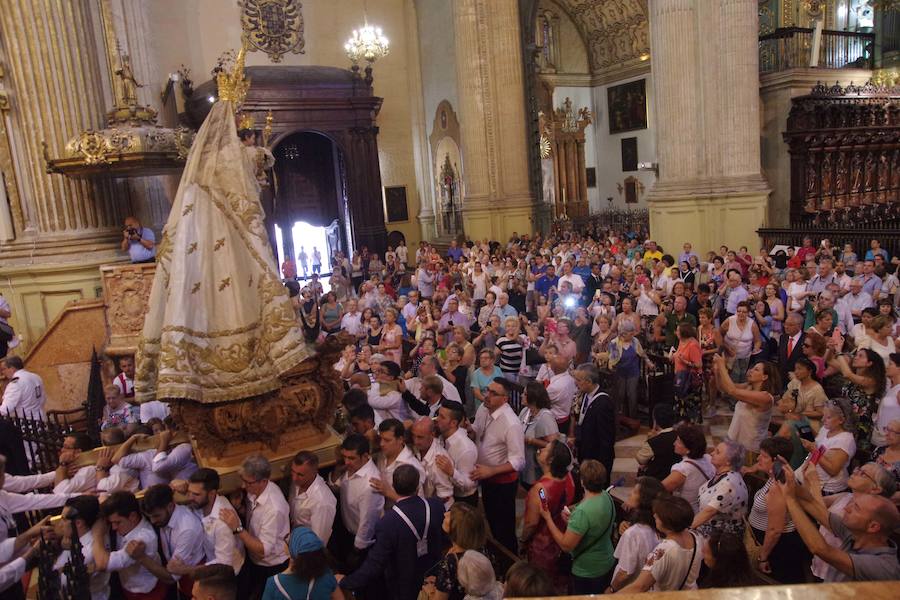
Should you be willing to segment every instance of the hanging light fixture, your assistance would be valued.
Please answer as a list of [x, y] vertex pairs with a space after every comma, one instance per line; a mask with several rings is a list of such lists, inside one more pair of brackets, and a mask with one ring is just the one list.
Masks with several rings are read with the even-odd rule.
[[351, 35], [344, 47], [347, 54], [354, 66], [354, 71], [358, 70], [358, 64], [362, 59], [368, 63], [367, 72], [375, 61], [389, 54], [389, 40], [384, 36], [381, 28], [368, 24], [367, 15], [367, 3], [364, 3], [364, 23], [363, 27], [353, 30]]

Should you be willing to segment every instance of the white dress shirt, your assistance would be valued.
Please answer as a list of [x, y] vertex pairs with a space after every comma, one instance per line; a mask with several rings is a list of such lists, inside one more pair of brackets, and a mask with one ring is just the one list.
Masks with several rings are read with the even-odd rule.
[[380, 394], [380, 384], [374, 383], [368, 393], [368, 403], [375, 411], [380, 420], [384, 420], [392, 418], [402, 421], [410, 418], [410, 411], [400, 392], [393, 390], [384, 395]]
[[577, 387], [574, 379], [567, 370], [562, 373], [551, 375], [549, 384], [546, 389], [551, 403], [551, 409], [554, 419], [561, 421], [569, 417], [574, 399], [577, 392]]
[[139, 484], [140, 483], [139, 474], [136, 470], [128, 469], [123, 468], [119, 463], [111, 466], [107, 476], [96, 481], [96, 491], [108, 494], [117, 491], [127, 491], [135, 493], [140, 489]]
[[842, 301], [847, 305], [851, 312], [860, 312], [875, 305], [871, 295], [865, 291], [861, 291], [857, 294], [849, 293], [842, 297]]
[[199, 468], [193, 458], [192, 447], [190, 443], [181, 443], [172, 448], [167, 451], [157, 452], [152, 459], [152, 469], [154, 473], [169, 480], [179, 479], [186, 480]]
[[234, 535], [231, 529], [219, 516], [222, 511], [234, 510], [225, 496], [217, 496], [209, 515], [204, 515], [202, 510], [195, 510], [194, 514], [200, 519], [205, 535], [203, 546], [204, 554], [206, 558], [206, 564], [222, 564], [232, 566], [236, 575], [241, 569], [245, 560], [245, 550], [239, 536]]
[[108, 572], [118, 571], [120, 581], [124, 589], [129, 592], [145, 594], [151, 592], [156, 586], [159, 579], [129, 556], [125, 549], [128, 543], [133, 540], [143, 542], [145, 547], [145, 555], [152, 560], [160, 562], [158, 551], [158, 539], [156, 533], [151, 525], [146, 519], [142, 518], [139, 524], [125, 535], [116, 535], [116, 547], [110, 554], [107, 568]]
[[119, 461], [118, 465], [125, 469], [137, 473], [140, 483], [140, 489], [146, 489], [152, 485], [161, 484], [168, 484], [170, 480], [155, 473], [153, 469], [153, 459], [156, 454], [155, 448], [142, 451], [126, 455]]
[[361, 336], [364, 332], [364, 326], [361, 322], [361, 312], [357, 311], [352, 313], [345, 313], [341, 320], [341, 329], [355, 337]]
[[473, 425], [476, 435], [476, 444], [478, 451], [478, 464], [489, 466], [499, 466], [509, 462], [515, 471], [521, 471], [525, 465], [524, 442], [524, 426], [508, 403], [504, 404], [491, 413], [484, 404], [478, 408]]
[[[167, 562], [173, 558], [179, 558], [186, 566], [194, 566], [201, 565], [204, 561], [204, 544], [199, 542], [205, 540], [205, 533], [201, 521], [190, 508], [182, 505], [176, 505], [168, 523], [159, 529], [160, 544], [164, 557]], [[176, 581], [180, 579], [179, 575], [171, 575]]]
[[[442, 394], [444, 398], [462, 403], [458, 390], [450, 381], [439, 375], [434, 375], [442, 381], [443, 387]], [[405, 388], [416, 397], [421, 400], [422, 377], [414, 377], [404, 381]]]
[[299, 493], [297, 487], [292, 484], [290, 490], [291, 524], [292, 528], [303, 526], [310, 528], [326, 546], [330, 538], [336, 513], [337, 499], [322, 477], [318, 475], [304, 493]]
[[[82, 548], [82, 554], [85, 567], [88, 569], [89, 577], [89, 588], [91, 600], [107, 600], [109, 597], [109, 587], [110, 573], [107, 571], [98, 571], [94, 569], [93, 544], [93, 535], [90, 530], [78, 538]], [[70, 560], [70, 550], [64, 550], [57, 559], [53, 567], [55, 571], [61, 572], [63, 568]], [[65, 582], [64, 575], [60, 575]]]
[[355, 548], [362, 550], [367, 548], [374, 544], [374, 537], [375, 527], [382, 514], [384, 503], [384, 497], [373, 489], [370, 484], [370, 479], [380, 478], [381, 474], [373, 461], [369, 460], [366, 464], [353, 474], [344, 472], [336, 484], [340, 490], [341, 517], [347, 530], [355, 535], [354, 544]]
[[561, 289], [563, 283], [570, 283], [572, 287], [572, 292], [575, 294], [579, 294], [583, 291], [585, 284], [581, 276], [575, 273], [571, 273], [560, 277], [557, 285], [557, 289]]
[[18, 369], [7, 385], [3, 393], [3, 398], [0, 404], [0, 414], [11, 416], [17, 413], [33, 419], [46, 420], [46, 414], [44, 410], [45, 398], [43, 383], [39, 376], [24, 369]]
[[437, 439], [434, 439], [428, 451], [422, 456], [418, 456], [425, 473], [425, 479], [422, 488], [425, 498], [436, 497], [441, 499], [445, 502], [445, 507], [449, 509], [453, 502], [454, 488], [449, 476], [437, 467], [436, 458], [441, 455], [449, 457], [448, 453]]
[[69, 498], [69, 494], [22, 494], [10, 492], [5, 490], [0, 490], [0, 541], [5, 540], [8, 534], [8, 530], [16, 526], [12, 516], [19, 513], [37, 510], [53, 509], [62, 507]]
[[24, 575], [26, 568], [26, 562], [24, 558], [20, 557], [13, 559], [15, 552], [15, 538], [9, 538], [0, 543], [0, 578], [0, 591], [5, 591], [19, 582]]
[[289, 559], [285, 543], [290, 533], [289, 513], [290, 509], [281, 491], [274, 482], [269, 481], [264, 491], [258, 496], [248, 495], [249, 503], [248, 511], [249, 515], [247, 528], [250, 534], [262, 543], [265, 555], [255, 564], [268, 567], [280, 565]]
[[9, 492], [22, 493], [22, 494], [44, 488], [54, 487], [55, 471], [51, 471], [40, 475], [19, 476], [6, 474], [4, 479], [3, 490]]
[[161, 401], [151, 401], [140, 403], [140, 421], [145, 424], [154, 418], [164, 421], [169, 416], [170, 412], [168, 404]]
[[468, 436], [465, 430], [459, 429], [442, 442], [453, 463], [454, 469], [451, 479], [454, 489], [454, 495], [461, 498], [470, 496], [477, 491], [477, 483], [471, 479], [470, 475], [477, 461], [478, 453], [476, 445]]
[[[389, 465], [383, 452], [379, 452], [376, 456], [375, 463], [380, 473], [379, 478], [384, 483], [393, 486], [393, 474], [400, 465], [405, 464], [413, 466], [419, 472], [419, 485], [417, 493], [423, 495], [423, 487], [426, 477], [425, 471], [421, 463], [412, 451], [408, 446], [404, 447], [395, 459]], [[384, 510], [389, 510], [393, 505], [393, 503], [385, 499]]]
[[76, 495], [90, 493], [95, 491], [97, 483], [96, 476], [96, 470], [94, 465], [89, 465], [80, 468], [72, 477], [63, 480], [54, 486], [53, 493], [58, 494], [67, 494]]

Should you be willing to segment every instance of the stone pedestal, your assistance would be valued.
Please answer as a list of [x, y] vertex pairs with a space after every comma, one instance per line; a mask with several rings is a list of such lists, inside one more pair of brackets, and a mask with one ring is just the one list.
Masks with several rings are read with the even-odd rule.
[[669, 252], [675, 252], [685, 240], [692, 242], [699, 253], [717, 248], [722, 244], [736, 247], [746, 244], [752, 251], [759, 245], [755, 229], [766, 225], [769, 188], [760, 168], [760, 132], [758, 74], [758, 21], [756, 0], [722, 0], [712, 3], [701, 0], [656, 0], [649, 4], [651, 40], [654, 65], [654, 98], [659, 178], [648, 194], [651, 236]]
[[524, 86], [518, 2], [514, 0], [457, 0], [454, 4], [454, 15], [461, 137], [466, 186], [463, 202], [464, 230], [470, 239], [506, 240], [513, 231], [528, 232], [533, 230], [534, 199], [529, 186]]

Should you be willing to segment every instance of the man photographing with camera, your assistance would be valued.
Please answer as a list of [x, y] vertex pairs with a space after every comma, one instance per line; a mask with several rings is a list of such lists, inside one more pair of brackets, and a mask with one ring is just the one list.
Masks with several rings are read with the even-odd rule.
[[155, 262], [155, 235], [151, 229], [143, 227], [135, 217], [129, 215], [124, 222], [123, 239], [121, 243], [121, 250], [129, 252], [132, 264], [147, 263]]

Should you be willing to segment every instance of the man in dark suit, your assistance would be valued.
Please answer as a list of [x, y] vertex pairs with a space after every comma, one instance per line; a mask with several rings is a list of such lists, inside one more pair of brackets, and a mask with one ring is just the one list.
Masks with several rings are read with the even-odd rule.
[[674, 451], [674, 444], [677, 434], [673, 428], [676, 418], [672, 406], [664, 403], [657, 403], [654, 407], [652, 412], [653, 428], [648, 435], [648, 439], [640, 448], [635, 458], [639, 464], [639, 474], [655, 478], [662, 482], [669, 474], [673, 465], [682, 459]]
[[[386, 512], [375, 528], [375, 543], [370, 549], [361, 567], [340, 581], [340, 588], [357, 593], [367, 589], [366, 597], [400, 600], [416, 600], [426, 571], [439, 561], [444, 543], [442, 527], [444, 506], [438, 498], [425, 499], [416, 495], [419, 485], [419, 473], [413, 466], [405, 464], [398, 466], [393, 475], [393, 488], [400, 497], [392, 508]], [[383, 578], [388, 585], [379, 593], [370, 588]]]
[[787, 317], [784, 323], [784, 331], [779, 340], [777, 360], [779, 367], [782, 380], [785, 384], [788, 380], [788, 373], [793, 370], [796, 363], [799, 358], [803, 357], [803, 344], [807, 334], [802, 330], [803, 324], [803, 317], [798, 313], [791, 313]]
[[595, 295], [598, 290], [602, 290], [603, 284], [603, 278], [601, 275], [601, 264], [596, 262], [591, 265], [591, 274], [586, 278], [583, 293], [584, 301], [585, 305], [589, 305], [595, 296]]
[[573, 374], [578, 391], [573, 404], [574, 414], [571, 420], [569, 441], [573, 444], [580, 461], [593, 459], [602, 463], [611, 478], [615, 456], [616, 426], [616, 414], [614, 402], [607, 393], [600, 389], [600, 374], [593, 364], [587, 363], [578, 367]]

